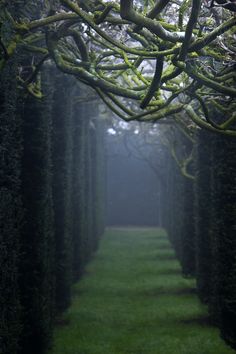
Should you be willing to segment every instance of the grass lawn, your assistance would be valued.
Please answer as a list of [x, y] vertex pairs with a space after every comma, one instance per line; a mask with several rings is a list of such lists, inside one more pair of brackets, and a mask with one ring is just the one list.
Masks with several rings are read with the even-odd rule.
[[195, 292], [195, 281], [191, 279], [184, 279], [181, 275], [180, 267], [164, 231], [159, 229], [151, 228], [115, 228], [107, 230], [104, 237], [101, 241], [100, 249], [87, 267], [86, 273], [81, 281], [75, 285], [72, 305], [63, 316], [55, 331], [54, 338], [54, 347], [50, 354], [231, 354], [236, 353], [220, 339], [218, 329], [210, 325], [208, 321], [206, 308], [200, 304]]

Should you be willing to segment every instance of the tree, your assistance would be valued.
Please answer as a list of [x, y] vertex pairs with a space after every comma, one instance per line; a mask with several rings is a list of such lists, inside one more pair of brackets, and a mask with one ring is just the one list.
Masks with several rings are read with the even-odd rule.
[[[37, 16], [32, 16], [33, 10], [23, 11], [23, 16], [16, 19], [11, 13], [11, 7], [7, 2], [1, 0], [1, 18], [11, 29], [11, 35], [5, 36], [3, 24], [1, 31], [1, 68], [8, 63], [8, 59], [15, 51], [30, 52], [32, 57], [30, 74], [24, 75], [25, 67], [19, 67], [19, 83], [35, 95], [41, 97], [38, 79], [38, 72], [46, 60], [53, 60], [61, 71], [74, 76], [79, 80], [93, 87], [108, 106], [125, 120], [156, 121], [169, 118], [175, 120], [184, 114], [184, 124], [188, 127], [191, 122], [211, 130], [230, 135], [235, 135], [234, 124], [236, 118], [235, 111], [235, 102], [236, 90], [233, 86], [235, 79], [235, 49], [233, 41], [233, 27], [236, 23], [236, 18], [230, 14], [235, 10], [235, 1], [193, 1], [185, 0], [173, 1], [169, 0], [147, 1], [100, 1], [67, 0], [38, 2], [30, 6], [38, 8]], [[216, 121], [214, 111], [221, 112], [221, 119]]]

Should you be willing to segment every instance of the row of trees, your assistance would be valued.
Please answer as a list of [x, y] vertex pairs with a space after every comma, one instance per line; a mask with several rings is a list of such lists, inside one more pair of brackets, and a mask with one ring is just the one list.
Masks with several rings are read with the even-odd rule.
[[[236, 179], [236, 166], [234, 156], [236, 149], [236, 142], [234, 138], [224, 137], [214, 133], [209, 133], [204, 130], [199, 130], [195, 136], [194, 157], [189, 170], [195, 175], [194, 179], [188, 178], [182, 174], [174, 159], [167, 155], [168, 167], [169, 171], [167, 181], [162, 191], [165, 202], [162, 209], [164, 223], [181, 264], [183, 275], [196, 277], [197, 285], [197, 292], [202, 302], [208, 305], [209, 313], [212, 322], [219, 326], [222, 336], [231, 347], [236, 348], [236, 334], [235, 330], [236, 316], [236, 248], [235, 233], [236, 223], [235, 219], [236, 207], [235, 183]], [[182, 146], [186, 145], [186, 137], [182, 136]]]
[[[109, 221], [117, 223], [120, 217], [112, 214], [116, 210], [126, 215], [123, 221], [137, 225], [143, 224], [152, 225], [152, 219], [147, 218], [150, 211], [155, 213], [155, 224], [166, 228], [182, 268], [182, 272], [185, 277], [195, 277], [198, 295], [201, 301], [208, 306], [211, 321], [220, 328], [222, 337], [234, 348], [236, 348], [236, 335], [235, 331], [236, 315], [235, 307], [236, 301], [236, 243], [235, 238], [236, 218], [236, 198], [235, 191], [236, 165], [233, 156], [236, 150], [236, 142], [234, 137], [228, 137], [198, 129], [191, 136], [177, 126], [155, 125], [150, 126], [133, 122], [128, 124], [114, 120], [110, 133], [108, 145], [110, 154], [108, 163], [112, 168], [109, 173], [113, 186], [120, 186], [113, 191], [110, 185], [108, 191], [110, 195], [111, 208]], [[123, 193], [128, 195], [132, 189], [132, 185], [137, 178], [135, 183], [139, 187], [132, 199], [126, 201], [121, 212], [119, 208], [119, 199]], [[136, 204], [140, 204], [139, 197], [144, 189], [145, 193], [143, 197], [145, 209], [141, 217], [132, 217], [133, 210], [138, 210]], [[150, 186], [139, 182], [144, 182], [149, 175], [152, 174], [151, 185], [152, 197], [145, 205], [145, 197]], [[115, 195], [119, 194], [112, 203], [111, 195]], [[137, 166], [141, 168], [137, 174]], [[121, 170], [124, 165], [125, 171]]]
[[1, 271], [0, 284], [0, 354], [21, 354], [44, 353], [51, 343], [52, 331], [56, 317], [70, 304], [72, 283], [82, 275], [84, 266], [97, 247], [104, 225], [103, 217], [104, 207], [104, 151], [104, 131], [102, 122], [95, 119], [93, 105], [84, 103], [79, 105], [75, 102], [81, 94], [81, 88], [49, 64], [44, 67], [42, 74], [43, 98], [39, 100], [18, 90], [16, 82], [16, 70], [18, 57], [13, 57], [10, 64], [1, 72], [0, 117], [1, 124], [0, 133], [1, 158], [0, 163], [0, 267]]

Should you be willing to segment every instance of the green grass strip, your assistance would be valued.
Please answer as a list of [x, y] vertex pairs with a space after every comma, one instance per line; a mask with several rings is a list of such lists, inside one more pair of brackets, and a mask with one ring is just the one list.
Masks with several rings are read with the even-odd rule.
[[74, 286], [73, 304], [63, 316], [55, 331], [54, 340], [54, 348], [49, 354], [231, 354], [236, 353], [220, 339], [218, 329], [209, 324], [206, 308], [199, 301], [195, 292], [195, 281], [191, 279], [184, 279], [181, 275], [180, 267], [164, 231], [159, 229], [151, 228], [115, 228], [107, 230], [101, 242], [100, 249], [88, 266], [86, 273], [81, 281]]

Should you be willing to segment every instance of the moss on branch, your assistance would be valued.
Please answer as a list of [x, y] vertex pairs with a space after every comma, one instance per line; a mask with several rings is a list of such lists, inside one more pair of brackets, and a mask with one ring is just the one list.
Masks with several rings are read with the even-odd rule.
[[188, 49], [190, 44], [193, 37], [193, 31], [198, 19], [199, 14], [201, 6], [201, 0], [193, 0], [192, 3], [192, 7], [190, 17], [186, 27], [184, 41], [180, 50], [179, 56], [179, 60], [182, 61], [184, 60], [188, 52]]
[[140, 99], [142, 93], [133, 91], [133, 90], [126, 89], [120, 86], [104, 80], [93, 74], [81, 67], [75, 66], [64, 60], [57, 47], [58, 39], [57, 35], [53, 32], [48, 32], [47, 39], [47, 43], [50, 55], [54, 60], [58, 68], [62, 71], [68, 74], [73, 75], [82, 80], [92, 87], [97, 87], [101, 89], [115, 94], [119, 96], [136, 99], [136, 100]]
[[192, 105], [186, 105], [184, 108], [189, 117], [194, 123], [200, 127], [211, 131], [216, 133], [220, 133], [224, 135], [232, 136], [236, 137], [236, 131], [228, 129], [222, 130], [224, 129], [217, 129], [207, 122], [199, 117], [198, 115], [191, 106]]
[[146, 108], [149, 103], [154, 95], [159, 89], [161, 80], [164, 62], [164, 58], [163, 57], [159, 57], [156, 61], [156, 67], [154, 76], [152, 81], [149, 87], [148, 91], [146, 95], [141, 102], [140, 107], [141, 108], [143, 109]]
[[166, 30], [162, 27], [160, 23], [147, 17], [145, 17], [137, 13], [133, 8], [133, 1], [131, 0], [121, 0], [120, 3], [120, 13], [122, 18], [130, 21], [130, 22], [142, 27], [145, 27], [160, 38], [165, 41], [168, 41], [173, 43], [182, 42], [184, 41], [185, 33], [183, 32], [173, 32], [173, 33]]
[[198, 39], [190, 45], [189, 50], [192, 51], [198, 51], [203, 48], [210, 44], [212, 42], [218, 37], [236, 25], [236, 17], [233, 17], [231, 18], [220, 25], [211, 32], [203, 37], [199, 39]]

